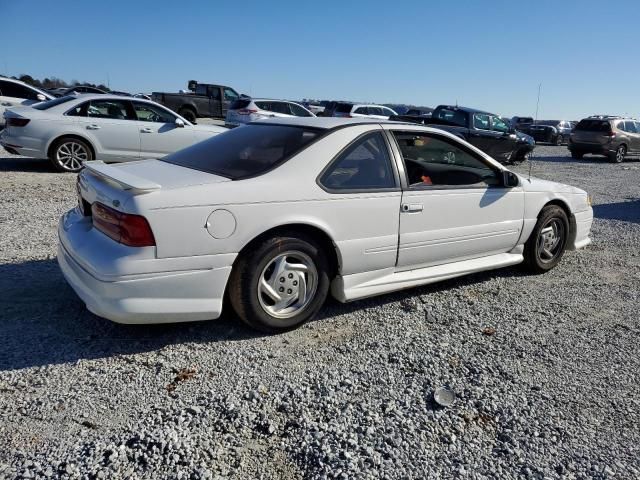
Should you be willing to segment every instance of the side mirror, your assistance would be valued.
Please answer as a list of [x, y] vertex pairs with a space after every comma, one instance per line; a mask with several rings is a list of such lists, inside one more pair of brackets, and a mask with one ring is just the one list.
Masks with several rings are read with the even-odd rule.
[[41, 94], [37, 94], [37, 100], [42, 102], [47, 100], [47, 97], [45, 95]]
[[179, 118], [176, 118], [175, 122], [175, 126], [179, 128], [184, 128], [185, 126], [185, 124], [183, 120]]
[[510, 171], [503, 171], [503, 186], [510, 188], [516, 187], [520, 184], [518, 176], [514, 173]]

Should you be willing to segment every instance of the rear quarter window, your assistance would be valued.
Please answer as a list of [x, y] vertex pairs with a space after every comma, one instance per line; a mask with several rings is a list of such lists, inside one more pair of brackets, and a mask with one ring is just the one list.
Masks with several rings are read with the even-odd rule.
[[232, 102], [229, 108], [232, 110], [238, 110], [246, 108], [251, 102], [251, 100], [247, 99], [240, 99], [233, 102]]
[[341, 113], [350, 113], [353, 106], [352, 104], [351, 104], [340, 103], [336, 106], [335, 111]]

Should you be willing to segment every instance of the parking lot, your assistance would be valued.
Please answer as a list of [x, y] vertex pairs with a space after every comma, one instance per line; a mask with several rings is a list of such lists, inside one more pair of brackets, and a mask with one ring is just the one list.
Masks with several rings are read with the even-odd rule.
[[[48, 161], [14, 156], [0, 150], [0, 439], [0, 478], [44, 476], [78, 478], [152, 478], [170, 474], [181, 478], [640, 478], [640, 322], [640, 160], [614, 164], [595, 156], [573, 161], [565, 147], [536, 147], [532, 175], [581, 187], [594, 197], [593, 244], [583, 251], [567, 252], [559, 267], [542, 276], [531, 276], [511, 267], [348, 304], [329, 301], [316, 321], [283, 335], [263, 336], [242, 326], [230, 313], [213, 322], [156, 326], [121, 326], [90, 314], [65, 281], [56, 265], [57, 219], [76, 202], [74, 174], [53, 173]], [[432, 402], [433, 390], [447, 384], [458, 394], [455, 403], [445, 409]], [[520, 174], [529, 171], [526, 163], [515, 168]]]

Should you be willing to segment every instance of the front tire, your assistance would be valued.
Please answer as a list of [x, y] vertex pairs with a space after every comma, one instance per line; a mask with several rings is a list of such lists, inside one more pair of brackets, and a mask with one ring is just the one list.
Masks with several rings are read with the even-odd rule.
[[533, 231], [525, 244], [524, 253], [524, 267], [528, 270], [534, 273], [544, 273], [554, 268], [560, 261], [566, 248], [569, 232], [569, 223], [567, 215], [563, 209], [556, 205], [548, 205], [542, 209]]
[[615, 152], [611, 153], [609, 156], [609, 160], [614, 163], [621, 163], [623, 162], [627, 152], [627, 148], [624, 144], [620, 144], [622, 145], [619, 145]]
[[564, 138], [562, 134], [558, 134], [556, 138], [556, 142], [554, 143], [558, 146], [561, 146], [564, 142]]
[[242, 255], [234, 266], [229, 281], [229, 297], [233, 308], [242, 321], [252, 328], [270, 333], [276, 333], [293, 329], [313, 318], [325, 302], [329, 290], [330, 280], [326, 253], [313, 239], [301, 234], [284, 235], [267, 239]]
[[182, 108], [178, 113], [184, 118], [191, 123], [195, 123], [197, 119], [196, 113], [191, 109], [189, 108]]
[[62, 172], [79, 172], [83, 167], [85, 162], [93, 159], [93, 151], [87, 142], [78, 138], [72, 137], [64, 137], [57, 140], [50, 151], [50, 160], [57, 171]]

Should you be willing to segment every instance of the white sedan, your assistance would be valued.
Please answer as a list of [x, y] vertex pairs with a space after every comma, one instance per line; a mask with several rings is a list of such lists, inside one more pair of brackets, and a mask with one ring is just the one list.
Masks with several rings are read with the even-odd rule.
[[593, 213], [587, 192], [571, 186], [519, 176], [464, 141], [446, 132], [416, 125], [331, 118], [270, 119], [230, 131], [159, 160], [145, 160], [117, 165], [89, 162], [78, 178], [79, 205], [60, 218], [58, 262], [66, 279], [93, 313], [121, 323], [147, 323], [213, 319], [219, 316], [227, 297], [238, 316], [252, 327], [272, 332], [292, 328], [314, 317], [330, 292], [340, 301], [349, 301], [485, 270], [523, 263], [533, 272], [544, 272], [556, 266], [566, 250], [588, 246]]
[[67, 96], [37, 104], [32, 107], [17, 107], [5, 111], [6, 127], [0, 134], [0, 144], [11, 153], [40, 158], [49, 158], [56, 169], [71, 172], [79, 171], [85, 162], [97, 159], [112, 162], [135, 160], [143, 158], [159, 158], [228, 130], [224, 127], [211, 125], [195, 125], [173, 112], [154, 102], [136, 98], [101, 94]]

